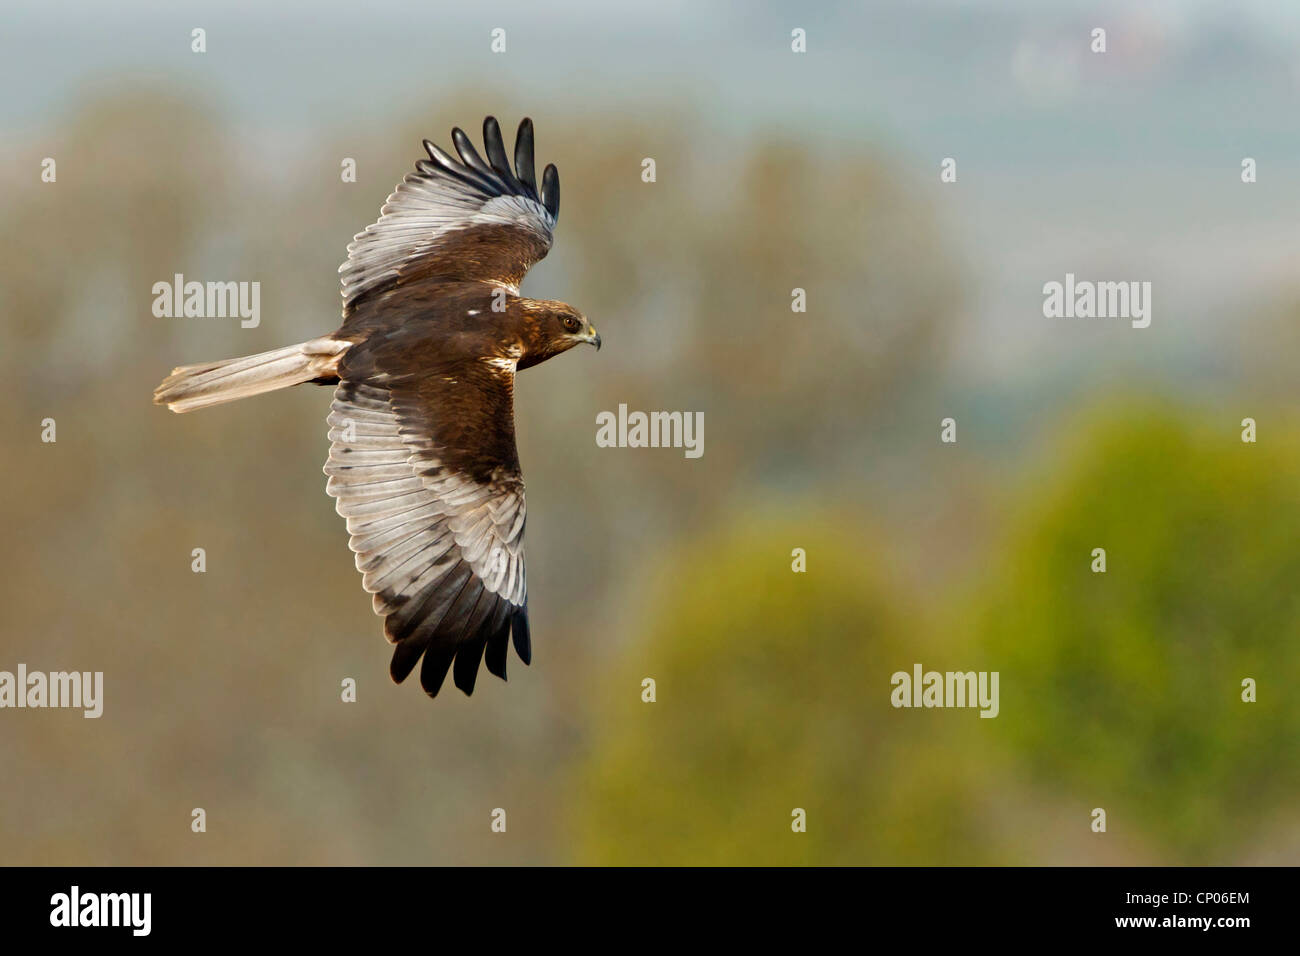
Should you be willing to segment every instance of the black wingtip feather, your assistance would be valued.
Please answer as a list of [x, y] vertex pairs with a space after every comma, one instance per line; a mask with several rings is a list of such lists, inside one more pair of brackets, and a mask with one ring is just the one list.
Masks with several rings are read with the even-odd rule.
[[424, 647], [423, 643], [415, 641], [403, 641], [398, 643], [394, 649], [392, 658], [390, 662], [390, 675], [394, 683], [401, 684], [410, 674], [419, 660]]
[[458, 153], [466, 166], [488, 179], [494, 179], [495, 175], [492, 169], [477, 152], [468, 135], [461, 128], [457, 127], [452, 130], [453, 142]]
[[489, 116], [484, 119], [483, 134], [487, 157], [492, 168], [504, 181], [513, 193], [520, 193], [524, 191], [510, 166], [500, 127], [495, 117]]
[[526, 117], [520, 123], [517, 134], [514, 154], [517, 177], [529, 191], [533, 198], [538, 198], [537, 186], [534, 163], [534, 134], [532, 120]]
[[554, 164], [548, 164], [544, 170], [541, 191], [541, 201], [552, 217], [558, 219], [558, 215], [560, 203], [560, 190], [558, 172]]
[[506, 668], [508, 653], [511, 624], [509, 614], [501, 615], [501, 622], [487, 642], [485, 654], [485, 663], [489, 672], [503, 680], [507, 679]]
[[453, 674], [454, 684], [468, 696], [472, 696], [476, 681], [477, 674], [482, 660], [487, 639], [483, 637], [464, 642], [460, 644], [456, 654]]
[[516, 653], [525, 665], [529, 665], [531, 661], [531, 640], [526, 606], [515, 612], [512, 619], [512, 629], [513, 641]]
[[447, 650], [430, 647], [426, 650], [421, 668], [420, 679], [421, 685], [426, 694], [431, 697], [436, 697], [439, 692], [444, 681], [448, 670], [451, 666], [455, 653], [455, 649]]
[[431, 157], [438, 167], [447, 173], [488, 193], [493, 196], [501, 195], [503, 191], [499, 182], [492, 176], [485, 176], [458, 162], [449, 154], [426, 139], [424, 144]]

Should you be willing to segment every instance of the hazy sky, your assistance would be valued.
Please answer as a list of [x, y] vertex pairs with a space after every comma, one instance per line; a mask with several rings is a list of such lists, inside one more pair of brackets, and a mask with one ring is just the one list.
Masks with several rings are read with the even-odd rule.
[[[110, 4], [10, 1], [6, 4], [0, 114], [10, 145], [37, 134], [97, 86], [148, 80], [195, 91], [250, 135], [293, 140], [326, 127], [382, 128], [391, 116], [409, 117], [445, 91], [475, 86], [528, 92], [545, 110], [634, 111], [664, 101], [691, 103], [731, 137], [780, 128], [824, 149], [843, 141], [868, 143], [895, 160], [900, 178], [926, 188], [974, 281], [965, 348], [989, 374], [1022, 363], [1027, 350], [1075, 349], [1026, 331], [1025, 315], [1041, 305], [1041, 285], [1071, 270], [1099, 278], [1152, 280], [1159, 310], [1148, 339], [1182, 329], [1182, 342], [1212, 347], [1218, 311], [1289, 282], [1295, 258], [1294, 217], [1300, 195], [1300, 4], [1288, 2], [1081, 2], [733, 3], [663, 2], [615, 5], [606, 2], [396, 3], [389, 0], [269, 4], [247, 0], [220, 3], [130, 2]], [[947, 155], [958, 159], [959, 183], [940, 188], [937, 164]], [[1245, 155], [1258, 159], [1260, 182], [1243, 188], [1238, 175]], [[1107, 28], [1109, 51], [1102, 57], [1087, 49], [1093, 26]], [[207, 29], [208, 53], [191, 54], [188, 35], [195, 25]], [[488, 35], [495, 26], [507, 30], [507, 54], [491, 54]], [[808, 54], [790, 54], [790, 30], [808, 30]]]

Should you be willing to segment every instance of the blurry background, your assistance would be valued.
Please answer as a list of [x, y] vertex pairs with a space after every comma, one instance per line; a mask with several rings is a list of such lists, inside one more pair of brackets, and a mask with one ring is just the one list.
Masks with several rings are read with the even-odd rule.
[[[445, 4], [67, 4], [19, 1], [4, 11], [0, 155], [4, 554], [0, 559], [0, 669], [105, 671], [105, 712], [0, 711], [0, 863], [1300, 863], [1300, 426], [1295, 409], [1300, 310], [1294, 220], [1300, 200], [1300, 9], [1284, 2], [1055, 3], [651, 4], [616, 12], [600, 2]], [[149, 404], [153, 387], [174, 365], [265, 350], [335, 329], [340, 318], [336, 266], [429, 137], [446, 146], [452, 124], [477, 132], [484, 114], [537, 121], [539, 160], [560, 166], [565, 196], [555, 250], [525, 281], [525, 294], [569, 300], [593, 318], [608, 347], [566, 356], [522, 376], [516, 417], [530, 501], [528, 552], [535, 658], [503, 684], [484, 673], [473, 699], [388, 682], [388, 649], [324, 487], [328, 391], [305, 387], [179, 418]], [[1041, 288], [1065, 276], [1153, 282], [1153, 324], [1043, 318]], [[1001, 672], [1001, 716], [889, 707], [892, 672], [925, 668]], [[705, 412], [704, 453], [595, 447], [596, 413], [628, 407]], [[154, 318], [151, 286], [173, 277], [261, 282], [263, 320]], [[1094, 26], [1107, 28], [1109, 53], [1088, 52]], [[790, 833], [791, 808], [808, 810], [808, 834]], [[1107, 548], [1108, 573], [1090, 574], [1092, 548]], [[1107, 809], [1108, 833], [1089, 832], [1091, 808]], [[942, 158], [957, 159], [958, 183], [939, 183]], [[958, 420], [958, 444], [938, 442], [946, 416]], [[207, 834], [190, 833], [191, 808], [207, 810]], [[1243, 677], [1259, 682], [1258, 703], [1239, 701]], [[1239, 441], [1246, 416], [1259, 421], [1259, 443]], [[340, 703], [342, 678], [358, 680], [358, 702]], [[807, 289], [808, 313], [790, 312], [792, 288]], [[489, 832], [495, 807], [508, 810], [507, 834]], [[641, 703], [642, 678], [658, 680], [658, 702]], [[57, 159], [57, 183], [40, 182], [42, 158]], [[1259, 182], [1240, 182], [1245, 156], [1257, 159]], [[794, 547], [807, 549], [808, 573], [790, 572]], [[57, 419], [57, 444], [39, 442], [45, 417]], [[190, 52], [192, 28], [207, 30], [207, 53]], [[790, 52], [793, 28], [807, 30], [808, 53]], [[506, 29], [507, 52], [489, 52], [492, 28]], [[342, 158], [357, 160], [358, 182], [340, 181]], [[657, 183], [641, 182], [642, 158], [657, 160]], [[207, 549], [207, 573], [190, 571], [194, 547]]]

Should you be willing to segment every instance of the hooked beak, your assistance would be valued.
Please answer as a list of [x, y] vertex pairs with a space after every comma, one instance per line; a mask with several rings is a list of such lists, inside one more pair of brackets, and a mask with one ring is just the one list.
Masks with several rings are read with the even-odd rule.
[[591, 327], [589, 333], [583, 340], [594, 346], [598, 352], [600, 349], [602, 340], [599, 334]]

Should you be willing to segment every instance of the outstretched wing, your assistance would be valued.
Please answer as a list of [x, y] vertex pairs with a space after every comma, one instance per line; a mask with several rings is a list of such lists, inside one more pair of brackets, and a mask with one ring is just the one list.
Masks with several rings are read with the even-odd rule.
[[420, 679], [426, 693], [436, 695], [454, 661], [454, 683], [467, 694], [472, 694], [480, 661], [485, 658], [489, 671], [504, 679], [510, 636], [523, 663], [531, 661], [522, 542], [526, 509], [513, 432], [513, 371], [484, 362], [454, 369], [423, 366], [418, 376], [398, 367], [410, 361], [390, 354], [386, 362], [363, 349], [343, 363], [329, 421], [328, 493], [337, 499], [337, 511], [347, 519], [351, 547], [389, 641], [396, 645], [390, 669], [394, 681], [403, 682], [423, 655]]
[[457, 127], [451, 133], [460, 162], [427, 140], [423, 143], [431, 159], [422, 160], [387, 199], [378, 221], [356, 236], [348, 248], [348, 259], [340, 268], [345, 317], [366, 295], [412, 279], [473, 280], [502, 284], [516, 291], [526, 271], [549, 251], [559, 208], [559, 181], [555, 165], [545, 167], [539, 192], [534, 172], [532, 120], [525, 118], [519, 126], [514, 153], [515, 168], [512, 172], [497, 120], [488, 116], [482, 129], [488, 160], [481, 158], [465, 133]]

